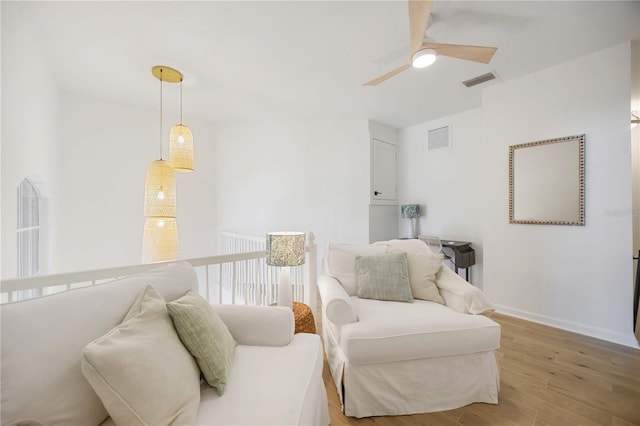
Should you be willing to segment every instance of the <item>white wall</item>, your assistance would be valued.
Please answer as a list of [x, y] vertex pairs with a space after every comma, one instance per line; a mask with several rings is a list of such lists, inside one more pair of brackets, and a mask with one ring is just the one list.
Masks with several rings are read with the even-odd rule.
[[[630, 76], [630, 43], [613, 47], [524, 77], [487, 88], [483, 93], [483, 155], [480, 161], [485, 165], [483, 198], [484, 224], [484, 287], [489, 297], [502, 311], [625, 344], [635, 344], [632, 333], [632, 251], [630, 139], [629, 126]], [[582, 133], [586, 134], [585, 210], [586, 226], [509, 225], [508, 220], [508, 145]]]
[[[47, 73], [26, 73], [30, 81], [22, 83], [22, 71], [15, 76], [13, 85], [5, 85], [3, 92], [2, 165], [2, 278], [16, 277], [16, 187], [24, 177], [36, 175], [42, 177], [49, 190], [50, 217], [48, 223], [53, 237], [50, 242], [50, 258], [40, 260], [49, 264], [42, 272], [51, 273], [118, 266], [140, 263], [142, 243], [144, 182], [147, 165], [159, 158], [158, 111], [109, 101], [66, 91], [59, 91], [49, 79], [40, 78]], [[178, 222], [180, 238], [180, 257], [185, 258], [215, 255], [217, 242], [215, 199], [215, 126], [206, 123], [186, 121], [193, 131], [195, 140], [195, 172], [176, 174], [178, 201]], [[24, 65], [25, 58], [36, 60], [41, 56], [28, 54], [16, 56], [17, 63], [26, 70], [38, 68]], [[164, 158], [168, 159], [168, 143], [164, 144]], [[165, 128], [167, 141], [169, 126], [174, 121], [168, 120]]]
[[[109, 101], [64, 91], [62, 95], [59, 151], [60, 193], [55, 201], [58, 208], [54, 225], [59, 236], [56, 246], [54, 266], [59, 271], [100, 268], [140, 263], [142, 246], [143, 212], [143, 199], [146, 169], [152, 161], [159, 159], [159, 134], [158, 111]], [[185, 122], [194, 133], [195, 169], [194, 173], [176, 173], [178, 222], [180, 243], [180, 258], [214, 255], [216, 250], [215, 204], [215, 127], [209, 124], [190, 121], [186, 117]], [[164, 160], [168, 159], [168, 131], [174, 120], [165, 115], [164, 126]]]
[[[483, 198], [482, 178], [486, 167], [477, 160], [482, 154], [482, 109], [475, 109], [463, 113], [421, 124], [402, 130], [398, 156], [399, 198], [400, 204], [413, 203], [420, 204], [422, 213], [419, 219], [419, 234], [435, 235], [447, 239], [472, 242], [476, 257], [476, 265], [471, 267], [470, 279], [474, 285], [483, 288], [483, 238], [482, 219], [479, 213]], [[427, 151], [427, 130], [441, 127], [446, 125], [451, 125], [451, 147]], [[398, 216], [400, 229], [406, 229], [408, 220]]]
[[[58, 112], [59, 96], [58, 89], [47, 69], [46, 57], [34, 35], [21, 26], [19, 19], [2, 19], [2, 84], [1, 179], [2, 217], [1, 227], [2, 265], [0, 273], [1, 277], [16, 277], [17, 241], [16, 237], [17, 221], [17, 187], [24, 178], [36, 176], [45, 183], [52, 198], [58, 194], [58, 169], [57, 164], [58, 152], [56, 143], [58, 135]], [[48, 244], [55, 242], [56, 234], [51, 233]]]
[[[631, 157], [629, 125], [630, 75], [630, 44], [626, 43], [513, 80], [501, 82], [484, 89], [482, 108], [405, 129], [401, 134], [400, 155], [400, 202], [416, 202], [426, 205], [426, 215], [421, 218], [421, 232], [472, 241], [480, 264], [473, 268], [473, 282], [483, 287], [488, 296], [502, 312], [632, 346], [637, 346], [632, 330], [632, 282]], [[509, 225], [508, 220], [508, 145], [586, 133], [586, 226]], [[426, 151], [426, 130], [445, 124], [452, 124], [453, 145], [451, 149]]]
[[315, 232], [320, 260], [328, 242], [368, 242], [369, 166], [369, 134], [366, 120], [347, 121], [269, 122], [221, 124], [218, 128], [218, 161], [217, 166], [218, 230], [261, 236], [269, 231], [290, 230]]

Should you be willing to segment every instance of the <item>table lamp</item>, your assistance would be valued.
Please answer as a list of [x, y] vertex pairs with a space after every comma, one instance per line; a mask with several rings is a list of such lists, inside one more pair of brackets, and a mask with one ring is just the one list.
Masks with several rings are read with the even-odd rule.
[[414, 220], [420, 216], [420, 206], [417, 204], [409, 204], [405, 205], [401, 205], [401, 214], [402, 218], [406, 218], [410, 219], [411, 223], [411, 233], [410, 238], [417, 238], [416, 225], [416, 220]]
[[292, 308], [292, 294], [290, 272], [291, 266], [298, 266], [305, 263], [305, 233], [301, 232], [269, 232], [266, 237], [267, 265], [281, 267], [278, 276], [278, 298], [277, 305]]

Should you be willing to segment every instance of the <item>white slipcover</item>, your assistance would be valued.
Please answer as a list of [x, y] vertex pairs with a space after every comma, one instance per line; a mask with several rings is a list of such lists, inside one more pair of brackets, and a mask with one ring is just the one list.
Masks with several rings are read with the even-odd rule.
[[[474, 402], [498, 403], [499, 371], [494, 351], [500, 345], [500, 326], [489, 318], [471, 313], [492, 312], [492, 306], [483, 293], [443, 266], [436, 276], [436, 282], [446, 305], [417, 299], [412, 303], [381, 301], [348, 296], [349, 290], [340, 291], [342, 272], [350, 268], [341, 256], [340, 270], [336, 274], [330, 262], [325, 262], [325, 274], [319, 277], [318, 284], [323, 306], [331, 305], [335, 299], [342, 301], [340, 315], [323, 308], [323, 335], [329, 366], [346, 415], [358, 417], [423, 413], [458, 408]], [[421, 240], [393, 240], [374, 244], [375, 247], [386, 247], [387, 253], [397, 252], [422, 253], [430, 250]], [[335, 258], [333, 251], [339, 245], [329, 244], [324, 258]], [[369, 250], [363, 247], [359, 252], [352, 250], [353, 255], [368, 255]], [[444, 289], [438, 285], [441, 279]]]
[[[189, 290], [197, 290], [197, 279], [193, 268], [188, 263], [178, 262], [144, 273], [103, 284], [1, 306], [1, 387], [0, 416], [3, 425], [29, 424], [64, 425], [82, 425], [113, 424], [101, 402], [82, 374], [80, 367], [80, 354], [86, 345], [120, 323], [141, 290], [150, 284], [160, 292], [167, 302], [175, 300]], [[238, 343], [231, 367], [231, 377], [224, 396], [218, 396], [213, 389], [203, 388], [197, 423], [203, 425], [236, 423], [241, 424], [311, 424], [325, 425], [329, 423], [327, 400], [322, 378], [322, 346], [319, 336], [310, 334], [294, 335], [294, 320], [292, 311], [286, 308], [227, 305], [213, 305]], [[280, 401], [278, 407], [269, 408], [273, 400]]]

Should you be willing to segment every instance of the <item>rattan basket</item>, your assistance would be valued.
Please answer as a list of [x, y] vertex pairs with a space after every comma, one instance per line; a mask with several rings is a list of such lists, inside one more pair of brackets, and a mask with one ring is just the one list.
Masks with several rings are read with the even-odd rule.
[[307, 333], [316, 334], [316, 327], [315, 322], [312, 311], [309, 306], [303, 303], [297, 302], [293, 302], [293, 311], [295, 319], [295, 333]]

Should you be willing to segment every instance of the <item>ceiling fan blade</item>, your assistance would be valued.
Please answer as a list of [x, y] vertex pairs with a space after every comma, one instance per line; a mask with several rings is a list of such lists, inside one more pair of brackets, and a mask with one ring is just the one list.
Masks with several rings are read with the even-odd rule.
[[409, 68], [411, 67], [411, 63], [409, 62], [381, 76], [374, 79], [363, 84], [363, 86], [375, 86], [384, 81]]
[[440, 55], [488, 64], [497, 50], [497, 48], [495, 47], [471, 46], [467, 45], [447, 44], [425, 42], [420, 46], [423, 48], [430, 48], [436, 50], [437, 54]]
[[424, 38], [428, 23], [433, 0], [408, 0], [411, 49], [411, 56], [420, 48]]

